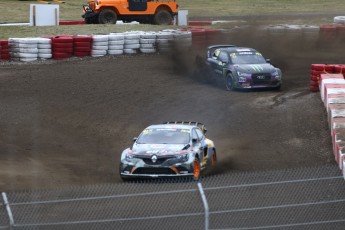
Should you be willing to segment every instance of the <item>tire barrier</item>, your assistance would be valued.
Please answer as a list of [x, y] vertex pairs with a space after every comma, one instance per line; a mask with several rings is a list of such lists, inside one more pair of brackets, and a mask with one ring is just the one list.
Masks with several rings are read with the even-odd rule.
[[344, 73], [345, 66], [337, 64], [311, 64], [312, 76], [318, 76], [317, 80], [319, 84], [320, 97], [323, 102], [327, 112], [327, 119], [329, 124], [331, 137], [333, 148], [333, 153], [335, 160], [345, 179], [345, 84]]
[[107, 55], [107, 53], [109, 42], [109, 35], [94, 35], [93, 34], [92, 39], [91, 56], [94, 57], [101, 57]]
[[[192, 37], [192, 32], [187, 28], [182, 30], [162, 30], [158, 32], [130, 31], [122, 33], [114, 33], [99, 35], [75, 35], [64, 34], [57, 36], [43, 36], [39, 38], [11, 38], [8, 40], [0, 40], [0, 60], [33, 61], [40, 59], [49, 59], [60, 60], [75, 57], [81, 58], [86, 56], [99, 57], [107, 55], [135, 54], [140, 53], [150, 54], [158, 52], [167, 52], [180, 47], [185, 50], [191, 48], [193, 44]], [[10, 50], [9, 40], [11, 42], [13, 51]], [[10, 51], [14, 54], [10, 56]]]
[[9, 47], [8, 40], [0, 40], [0, 60], [9, 60], [11, 59], [10, 55], [10, 51]]
[[124, 51], [125, 37], [123, 33], [110, 33], [108, 37], [108, 54], [111, 55], [120, 55], [124, 53]]
[[89, 56], [91, 55], [92, 37], [90, 36], [84, 35], [81, 35], [77, 36], [73, 36], [73, 56], [81, 58], [84, 57]]
[[144, 32], [140, 34], [140, 41], [139, 39], [140, 45], [140, 52], [148, 54], [157, 52], [156, 51], [156, 43], [157, 33], [155, 32]]
[[140, 36], [141, 32], [139, 31], [131, 31], [129, 32], [125, 32], [124, 35], [124, 54], [134, 54], [138, 53], [138, 52], [140, 48]]
[[[323, 79], [334, 78], [344, 78], [345, 70], [345, 65], [337, 64], [311, 64], [310, 81], [310, 91], [312, 92], [316, 92], [320, 91], [321, 83]], [[340, 75], [334, 75], [336, 74], [342, 74]], [[322, 93], [322, 97], [323, 99], [323, 95]], [[322, 80], [321, 78], [322, 75]]]
[[9, 40], [9, 44], [11, 59], [19, 61], [26, 62], [36, 61], [38, 58], [38, 39], [36, 38], [10, 38]]
[[52, 40], [48, 38], [38, 38], [38, 57], [40, 59], [51, 59], [52, 57]]
[[59, 36], [58, 36], [51, 38], [52, 42], [52, 58], [55, 60], [61, 60], [69, 58], [73, 56], [73, 37], [68, 35], [61, 35]]

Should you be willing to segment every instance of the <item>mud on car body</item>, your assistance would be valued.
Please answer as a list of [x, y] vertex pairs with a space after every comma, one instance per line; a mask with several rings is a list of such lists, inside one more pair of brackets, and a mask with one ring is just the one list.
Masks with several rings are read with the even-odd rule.
[[216, 166], [216, 148], [213, 142], [205, 137], [206, 127], [202, 123], [194, 122], [166, 122], [166, 123], [149, 126], [142, 131], [138, 138], [134, 138], [133, 146], [126, 149], [122, 152], [120, 166], [120, 177], [124, 180], [132, 178], [148, 178], [171, 177], [191, 177], [195, 180], [199, 179], [202, 173], [206, 168], [210, 168]]
[[238, 88], [271, 88], [280, 89], [282, 82], [282, 73], [280, 69], [272, 65], [269, 59], [265, 59], [262, 54], [253, 48], [239, 47], [232, 45], [215, 45], [207, 47], [207, 51], [206, 66], [208, 73], [218, 79], [224, 80], [224, 83], [227, 90], [232, 90]]

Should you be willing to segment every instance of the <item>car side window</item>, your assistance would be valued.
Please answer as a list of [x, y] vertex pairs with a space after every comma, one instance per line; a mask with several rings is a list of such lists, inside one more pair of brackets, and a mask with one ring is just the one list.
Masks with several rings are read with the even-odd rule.
[[192, 139], [194, 140], [195, 139], [199, 141], [199, 139], [197, 133], [195, 129], [193, 129], [192, 132]]
[[221, 52], [220, 53], [218, 57], [218, 60], [224, 63], [228, 63], [229, 62], [229, 58], [227, 53], [223, 51]]
[[197, 129], [196, 128], [196, 132], [198, 136], [198, 140], [201, 141], [204, 139], [204, 136], [201, 130]]

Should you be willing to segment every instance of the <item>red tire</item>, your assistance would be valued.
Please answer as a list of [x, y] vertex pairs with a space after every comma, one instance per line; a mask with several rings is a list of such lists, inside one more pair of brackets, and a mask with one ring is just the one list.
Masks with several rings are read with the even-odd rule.
[[55, 46], [52, 50], [54, 51], [52, 52], [61, 53], [73, 53], [73, 48], [55, 48]]
[[91, 42], [74, 42], [74, 47], [91, 47]]
[[73, 43], [53, 43], [52, 46], [54, 48], [73, 48]]
[[71, 37], [57, 36], [59, 37], [54, 37], [53, 36], [52, 41], [53, 45], [55, 43], [73, 43], [73, 38]]
[[73, 39], [74, 42], [90, 42], [92, 41], [92, 37], [90, 36], [74, 36]]
[[310, 87], [311, 86], [319, 87], [319, 85], [318, 81], [312, 81], [311, 79], [310, 83]]
[[315, 75], [311, 75], [310, 78], [312, 81], [319, 81], [319, 79], [320, 77]]
[[91, 52], [91, 47], [74, 47], [74, 52]]
[[9, 53], [7, 54], [3, 54], [3, 52], [0, 56], [1, 58], [0, 59], [3, 60], [10, 60], [11, 58], [10, 54]]

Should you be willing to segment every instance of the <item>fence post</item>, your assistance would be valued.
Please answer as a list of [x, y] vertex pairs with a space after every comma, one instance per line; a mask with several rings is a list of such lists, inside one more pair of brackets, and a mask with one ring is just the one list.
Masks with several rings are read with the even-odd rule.
[[201, 183], [199, 181], [198, 183], [198, 187], [203, 203], [205, 211], [205, 230], [208, 230], [209, 228], [209, 208], [207, 200]]
[[4, 204], [6, 207], [7, 212], [9, 219], [10, 225], [10, 229], [13, 229], [14, 225], [14, 221], [12, 213], [9, 202], [8, 201], [7, 196], [5, 192], [2, 192], [2, 196], [3, 198]]

